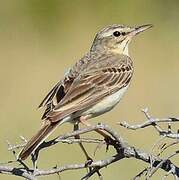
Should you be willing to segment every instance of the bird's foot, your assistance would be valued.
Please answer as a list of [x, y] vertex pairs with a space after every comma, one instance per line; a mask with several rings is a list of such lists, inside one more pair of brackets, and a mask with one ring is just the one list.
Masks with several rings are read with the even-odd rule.
[[113, 139], [109, 136], [106, 136], [104, 140], [106, 144], [106, 153], [109, 149], [109, 147], [110, 145], [115, 146], [115, 145], [117, 141]]

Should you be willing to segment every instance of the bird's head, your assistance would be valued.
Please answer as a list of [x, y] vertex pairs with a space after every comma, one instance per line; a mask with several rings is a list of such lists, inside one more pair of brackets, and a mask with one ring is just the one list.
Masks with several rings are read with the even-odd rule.
[[132, 27], [123, 25], [115, 25], [117, 24], [109, 26], [108, 26], [99, 31], [96, 36], [92, 46], [91, 50], [96, 51], [96, 50], [103, 51], [109, 51], [121, 54], [125, 54], [128, 55], [128, 45], [134, 36], [152, 27], [152, 25], [150, 24]]

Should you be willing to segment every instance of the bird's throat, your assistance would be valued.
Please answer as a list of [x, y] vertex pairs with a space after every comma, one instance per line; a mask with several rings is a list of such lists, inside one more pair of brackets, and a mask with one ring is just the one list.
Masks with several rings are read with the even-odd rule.
[[113, 49], [111, 51], [116, 54], [123, 54], [129, 56], [128, 47], [128, 45], [125, 46]]
[[124, 40], [123, 42], [119, 43], [117, 47], [113, 49], [112, 50], [113, 53], [123, 54], [129, 56], [128, 47], [130, 40], [128, 39]]

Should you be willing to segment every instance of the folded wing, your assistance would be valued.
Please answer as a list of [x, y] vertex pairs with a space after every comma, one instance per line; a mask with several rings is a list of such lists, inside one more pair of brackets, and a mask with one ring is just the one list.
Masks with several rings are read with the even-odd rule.
[[132, 68], [130, 63], [128, 64], [124, 63], [126, 64], [120, 64], [120, 66], [115, 66], [102, 68], [97, 70], [84, 73], [74, 80], [67, 93], [61, 101], [47, 114], [47, 118], [48, 118], [53, 122], [59, 121], [69, 115], [78, 111], [81, 111], [92, 106], [97, 103], [103, 98], [109, 95], [114, 93], [120, 89], [128, 85], [132, 76]]

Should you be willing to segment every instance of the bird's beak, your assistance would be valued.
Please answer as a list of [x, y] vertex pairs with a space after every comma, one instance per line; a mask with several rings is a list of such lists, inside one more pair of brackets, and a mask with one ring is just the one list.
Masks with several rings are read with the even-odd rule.
[[133, 36], [138, 34], [148, 29], [153, 27], [153, 25], [151, 24], [146, 24], [148, 25], [143, 25], [135, 27], [134, 27], [130, 33], [132, 36], [133, 34]]

